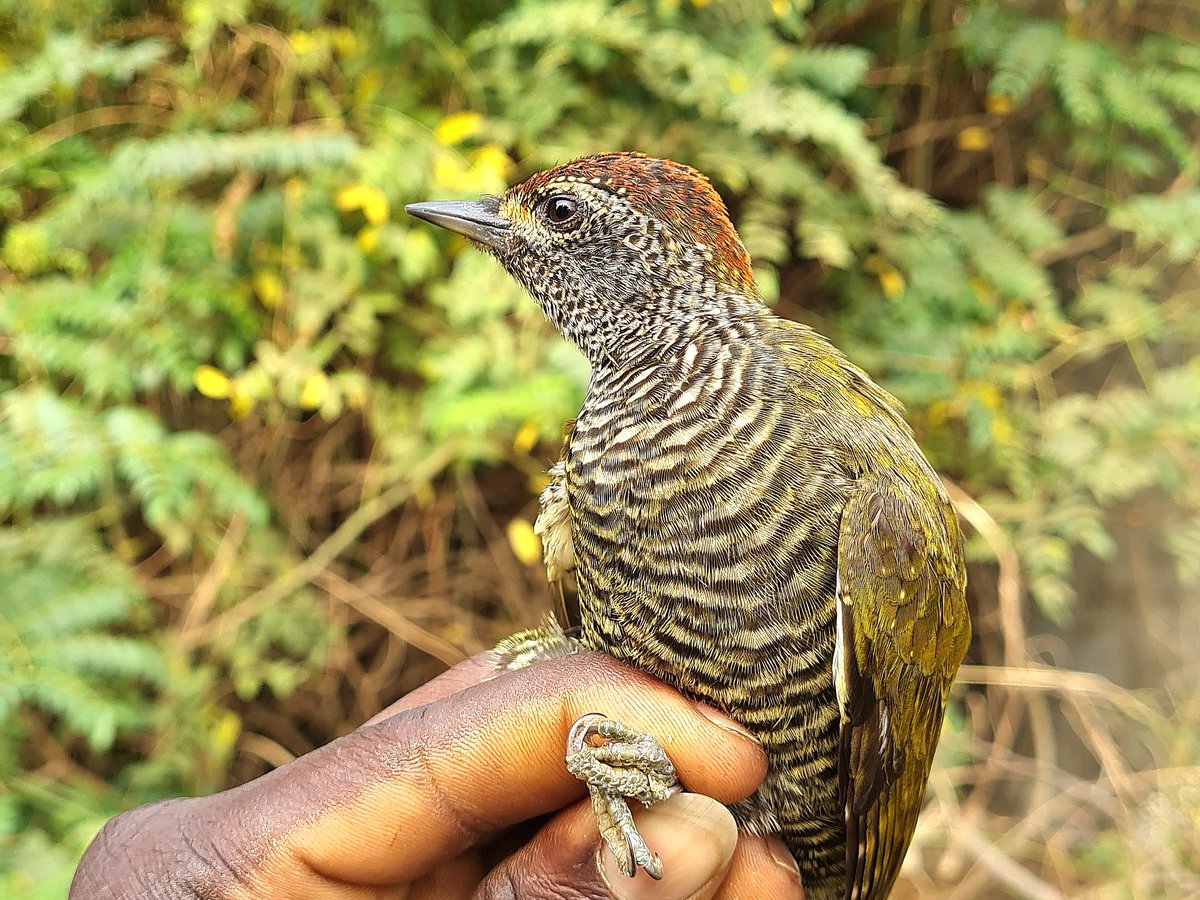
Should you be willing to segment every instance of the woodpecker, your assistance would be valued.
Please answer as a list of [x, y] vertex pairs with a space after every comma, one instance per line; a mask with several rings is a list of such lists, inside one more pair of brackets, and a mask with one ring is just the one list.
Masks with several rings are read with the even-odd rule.
[[[759, 737], [769, 758], [769, 772], [756, 794], [731, 808], [742, 830], [782, 836], [799, 865], [809, 900], [879, 900], [890, 892], [915, 828], [952, 680], [970, 640], [962, 535], [953, 507], [893, 398], [812, 328], [774, 316], [758, 295], [747, 253], [710, 181], [689, 166], [632, 152], [588, 156], [534, 175], [496, 199], [410, 204], [408, 213], [467, 237], [495, 257], [527, 290], [561, 334], [579, 347], [591, 364], [590, 386], [545, 493], [538, 525], [552, 579], [573, 570], [578, 591], [578, 645], [611, 654], [724, 711]], [[653, 742], [608, 721], [585, 723], [575, 751], [609, 740], [641, 749], [648, 791], [580, 764], [571, 769], [588, 780], [603, 833], [631, 875], [639, 865], [656, 875], [657, 859], [645, 851], [620, 794], [651, 802], [666, 796], [674, 773]], [[508, 657], [551, 655], [571, 639], [548, 627], [507, 644]]]

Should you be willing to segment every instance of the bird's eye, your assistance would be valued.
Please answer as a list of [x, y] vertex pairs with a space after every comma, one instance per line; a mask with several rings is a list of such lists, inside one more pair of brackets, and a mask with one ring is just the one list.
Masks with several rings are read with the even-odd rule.
[[549, 222], [556, 225], [566, 224], [577, 217], [579, 210], [579, 203], [575, 198], [564, 195], [558, 195], [550, 198], [544, 203], [544, 213]]

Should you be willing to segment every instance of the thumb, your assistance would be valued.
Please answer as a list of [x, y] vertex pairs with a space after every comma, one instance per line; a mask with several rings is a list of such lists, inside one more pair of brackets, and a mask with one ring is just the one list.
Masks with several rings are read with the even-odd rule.
[[661, 857], [664, 875], [659, 882], [640, 872], [633, 878], [623, 875], [610, 851], [601, 843], [591, 805], [586, 800], [564, 810], [540, 830], [530, 842], [491, 871], [475, 896], [484, 900], [537, 900], [555, 898], [599, 900], [709, 900], [719, 889], [737, 846], [738, 834], [733, 816], [722, 804], [704, 795], [681, 793], [651, 808], [634, 810], [635, 823], [651, 849]]

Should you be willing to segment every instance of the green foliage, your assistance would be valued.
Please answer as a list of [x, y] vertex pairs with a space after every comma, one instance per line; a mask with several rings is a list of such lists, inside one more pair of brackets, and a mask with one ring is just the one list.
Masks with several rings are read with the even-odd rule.
[[1112, 163], [1139, 175], [1165, 171], [1166, 162], [1138, 152], [1123, 160], [1127, 147], [1111, 135], [1143, 136], [1159, 144], [1171, 162], [1191, 172], [1197, 164], [1187, 121], [1177, 111], [1196, 113], [1200, 92], [1200, 77], [1193, 48], [1186, 39], [1167, 34], [1150, 34], [1130, 43], [1127, 37], [1103, 33], [1099, 24], [1095, 35], [1082, 35], [1082, 22], [1037, 19], [1019, 14], [1014, 5], [994, 1], [977, 4], [957, 33], [968, 60], [993, 66], [988, 91], [1017, 104], [1027, 103], [1037, 89], [1050, 85], [1057, 94], [1057, 107], [1052, 110], [1082, 132], [1072, 136], [1079, 161]]
[[[190, 1], [172, 6], [61, 4], [35, 9], [0, 1], [0, 646], [0, 895], [60, 884], [95, 827], [125, 804], [226, 784], [242, 728], [300, 752], [286, 706], [339, 662], [348, 697], [366, 689], [359, 587], [419, 545], [443, 575], [387, 587], [496, 614], [497, 590], [457, 555], [490, 536], [469, 486], [500, 466], [510, 490], [483, 497], [505, 519], [528, 514], [543, 469], [586, 386], [587, 368], [489, 258], [396, 212], [410, 200], [499, 192], [522, 175], [585, 152], [625, 147], [673, 157], [706, 171], [730, 203], [764, 295], [781, 313], [812, 321], [902, 398], [937, 467], [983, 508], [999, 534], [975, 532], [970, 549], [981, 571], [1011, 550], [1021, 601], [1058, 623], [1088, 616], [1092, 597], [1075, 595], [1076, 567], [1088, 556], [1119, 562], [1128, 551], [1116, 521], [1155, 521], [1154, 542], [1183, 584], [1200, 581], [1200, 371], [1192, 358], [1200, 333], [1194, 282], [1200, 220], [1194, 137], [1200, 105], [1200, 54], [1188, 37], [1134, 24], [1141, 2], [1084, 18], [1004, 0], [944, 4], [531, 0], [515, 4], [297, 0]], [[995, 644], [991, 592], [976, 597], [982, 654]], [[483, 599], [445, 586], [455, 567], [494, 591]], [[435, 638], [467, 649], [475, 638], [446, 627]], [[75, 761], [60, 779], [39, 774], [48, 759]], [[327, 718], [309, 731], [326, 740], [347, 723]], [[1064, 874], [1067, 894], [1087, 878]]]
[[1138, 243], [1149, 248], [1162, 248], [1171, 262], [1182, 263], [1192, 260], [1200, 249], [1200, 190], [1191, 190], [1171, 196], [1154, 194], [1132, 196], [1115, 206], [1109, 218], [1113, 227], [1131, 232]]
[[0, 718], [11, 720], [19, 706], [27, 705], [59, 716], [67, 727], [85, 737], [94, 751], [111, 748], [119, 728], [146, 727], [131, 690], [133, 683], [160, 684], [166, 679], [166, 667], [155, 646], [141, 640], [112, 634], [108, 629], [144, 612], [146, 600], [137, 589], [127, 568], [100, 547], [92, 530], [80, 519], [44, 519], [33, 526], [0, 531], [0, 593], [5, 599], [0, 612], [0, 631], [3, 635], [0, 675]]
[[48, 517], [22, 527], [0, 527], [0, 724], [0, 846], [5, 847], [5, 865], [0, 868], [0, 892], [7, 896], [64, 896], [75, 855], [116, 806], [77, 783], [59, 785], [22, 770], [20, 757], [11, 751], [29, 738], [35, 715], [57, 718], [64, 732], [79, 735], [94, 753], [111, 749], [119, 733], [150, 732], [153, 710], [144, 700], [146, 688], [160, 688], [167, 679], [167, 664], [159, 648], [149, 640], [114, 633], [114, 627], [148, 617], [148, 601], [135, 584], [128, 567], [105, 550], [88, 522], [76, 517]]
[[37, 55], [0, 75], [0, 122], [6, 122], [19, 116], [31, 102], [53, 91], [72, 94], [86, 78], [93, 77], [115, 84], [124, 84], [162, 59], [168, 50], [161, 42], [153, 40], [134, 41], [124, 45], [112, 44], [93, 45], [84, 34], [58, 34], [50, 37]]

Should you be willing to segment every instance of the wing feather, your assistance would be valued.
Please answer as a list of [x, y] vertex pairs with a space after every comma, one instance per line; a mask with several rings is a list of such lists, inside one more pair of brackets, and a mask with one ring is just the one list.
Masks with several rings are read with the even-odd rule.
[[847, 826], [847, 900], [882, 900], [898, 875], [922, 802], [950, 684], [969, 641], [970, 627], [965, 604], [965, 576], [960, 533], [952, 509], [936, 487], [890, 474], [869, 477], [845, 506], [840, 529], [837, 590], [838, 630], [834, 672], [842, 718], [839, 768]]

